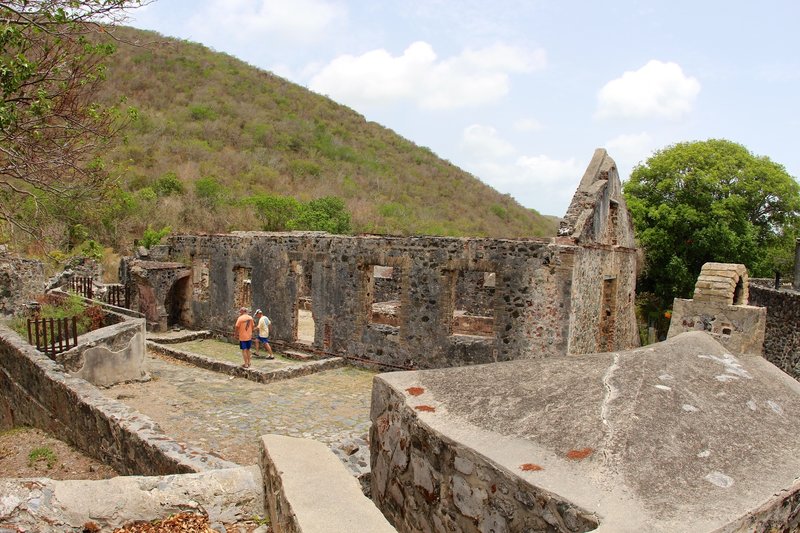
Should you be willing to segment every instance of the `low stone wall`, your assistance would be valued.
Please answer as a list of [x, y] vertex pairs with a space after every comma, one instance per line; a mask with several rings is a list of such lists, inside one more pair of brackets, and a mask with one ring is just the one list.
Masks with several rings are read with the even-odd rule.
[[347, 365], [347, 361], [339, 357], [334, 357], [269, 371], [252, 368], [244, 368], [238, 364], [217, 360], [200, 355], [166, 346], [148, 340], [147, 345], [152, 350], [177, 359], [190, 363], [195, 366], [261, 383], [268, 383], [312, 374], [323, 371], [342, 367]]
[[764, 357], [785, 372], [800, 381], [800, 292], [788, 288], [774, 289], [774, 280], [764, 279], [753, 279], [750, 284], [749, 301], [750, 305], [766, 307], [766, 326], [764, 344]]
[[82, 378], [97, 386], [106, 387], [122, 382], [146, 379], [147, 375], [144, 368], [144, 361], [146, 350], [145, 338], [146, 334], [146, 321], [142, 319], [127, 318], [126, 320], [85, 334], [79, 337], [79, 344], [75, 348], [56, 355], [55, 360], [62, 365], [71, 375]]
[[464, 532], [537, 531], [584, 532], [598, 528], [597, 520], [577, 507], [527, 483], [519, 477], [498, 467], [465, 446], [444, 437], [422, 424], [400, 395], [378, 375], [373, 384], [370, 440], [372, 476], [372, 499], [400, 532], [431, 531]]
[[667, 339], [689, 331], [705, 331], [733, 353], [741, 355], [762, 355], [765, 335], [766, 312], [762, 307], [743, 305], [732, 305], [715, 301], [710, 301], [675, 298]]
[[260, 469], [256, 466], [215, 470], [201, 473], [155, 477], [121, 476], [104, 480], [70, 480], [58, 481], [44, 478], [30, 479], [0, 479], [0, 492], [4, 500], [0, 505], [0, 531], [27, 531], [41, 533], [55, 533], [97, 531], [112, 531], [125, 526], [132, 522], [161, 520], [180, 512], [206, 512], [213, 531], [224, 531], [224, 524], [264, 515], [263, 492]]
[[359, 484], [347, 471], [336, 456], [323, 444], [313, 440], [274, 435], [262, 436], [260, 465], [262, 470], [266, 505], [273, 530], [283, 533], [319, 533], [360, 531], [374, 533], [395, 533], [396, 531], [370, 500], [361, 491]]
[[0, 429], [23, 425], [37, 427], [74, 446], [87, 455], [94, 457], [125, 475], [158, 475], [197, 472], [219, 468], [230, 468], [238, 465], [220, 459], [201, 450], [189, 448], [168, 438], [153, 421], [121, 403], [103, 396], [97, 388], [81, 378], [70, 376], [62, 367], [28, 344], [9, 328], [0, 324], [0, 425]]

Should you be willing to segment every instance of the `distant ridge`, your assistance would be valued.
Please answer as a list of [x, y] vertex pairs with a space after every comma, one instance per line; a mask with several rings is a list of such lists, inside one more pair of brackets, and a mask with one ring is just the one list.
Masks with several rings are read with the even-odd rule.
[[120, 200], [136, 205], [125, 222], [124, 232], [139, 237], [148, 226], [155, 228], [169, 226], [179, 232], [217, 232], [261, 228], [254, 209], [241, 201], [254, 194], [292, 196], [301, 201], [332, 195], [343, 199], [351, 215], [354, 233], [420, 234], [462, 236], [520, 237], [554, 236], [558, 221], [521, 206], [514, 199], [495, 190], [459, 168], [342, 105], [270, 73], [258, 69], [228, 55], [216, 52], [198, 44], [165, 37], [155, 33], [123, 27], [113, 30], [120, 42], [110, 61], [102, 99], [111, 102], [123, 96], [139, 111], [139, 118], [106, 156], [107, 168], [122, 178], [122, 186], [129, 196]]

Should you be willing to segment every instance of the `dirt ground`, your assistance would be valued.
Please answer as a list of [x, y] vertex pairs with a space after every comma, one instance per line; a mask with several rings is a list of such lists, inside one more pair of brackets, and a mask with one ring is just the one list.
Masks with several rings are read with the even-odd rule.
[[119, 474], [111, 468], [83, 454], [68, 444], [53, 437], [38, 429], [30, 428], [16, 428], [0, 432], [0, 477], [13, 478], [45, 477], [57, 480], [94, 480], [114, 477]]

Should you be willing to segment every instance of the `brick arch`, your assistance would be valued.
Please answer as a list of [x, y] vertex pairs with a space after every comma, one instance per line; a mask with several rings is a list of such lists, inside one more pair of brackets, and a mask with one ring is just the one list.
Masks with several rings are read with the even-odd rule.
[[741, 264], [715, 263], [705, 263], [702, 268], [695, 287], [694, 300], [698, 302], [705, 302], [729, 305], [746, 305], [749, 295], [749, 280], [746, 267]]

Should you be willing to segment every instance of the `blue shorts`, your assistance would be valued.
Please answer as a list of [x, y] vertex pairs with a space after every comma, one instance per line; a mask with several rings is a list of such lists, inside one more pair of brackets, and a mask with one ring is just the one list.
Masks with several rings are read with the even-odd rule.
[[259, 336], [257, 337], [260, 343], [265, 344], [269, 344], [269, 338], [267, 337], [263, 337]]
[[252, 340], [248, 340], [246, 341], [239, 341], [240, 349], [243, 350], [251, 350]]

